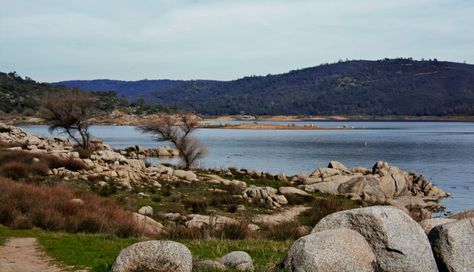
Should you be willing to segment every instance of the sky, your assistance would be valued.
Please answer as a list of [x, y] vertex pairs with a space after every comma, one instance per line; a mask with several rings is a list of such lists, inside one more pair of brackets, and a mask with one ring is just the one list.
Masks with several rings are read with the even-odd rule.
[[101, 79], [105, 78], [125, 80], [156, 79], [208, 79], [229, 80], [245, 76], [281, 73], [296, 69], [348, 59], [376, 59], [402, 57], [424, 58], [474, 63], [474, 0], [331, 0], [325, 1], [285, 0], [106, 0], [0, 0], [0, 71], [5, 72], [15, 71], [21, 75], [45, 82], [78, 79]]

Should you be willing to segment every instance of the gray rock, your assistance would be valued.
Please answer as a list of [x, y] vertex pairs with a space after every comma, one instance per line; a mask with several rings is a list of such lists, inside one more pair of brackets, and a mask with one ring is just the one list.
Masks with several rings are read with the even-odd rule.
[[465, 219], [454, 222], [444, 224], [437, 226], [430, 231], [429, 238], [439, 269], [443, 271], [455, 272], [462, 271], [474, 271], [474, 218], [469, 219]]
[[421, 226], [413, 220], [405, 213], [399, 209], [389, 206], [371, 206], [373, 207], [355, 209], [343, 211], [331, 214], [322, 219], [314, 228], [312, 232], [317, 232], [330, 229], [339, 228], [348, 228], [356, 231], [366, 239], [376, 256], [381, 269], [384, 271], [421, 271], [437, 271], [435, 260], [428, 240]]
[[348, 168], [341, 163], [337, 161], [330, 161], [329, 165], [328, 163], [328, 168], [331, 168], [345, 171], [349, 171]]
[[247, 253], [243, 251], [234, 251], [225, 255], [218, 260], [218, 262], [224, 265], [225, 267], [235, 269], [241, 271], [253, 271], [254, 269], [253, 261], [250, 255]]
[[119, 254], [111, 268], [111, 272], [138, 272], [142, 271], [157, 272], [192, 272], [192, 255], [188, 248], [182, 244], [171, 241], [165, 241], [151, 240], [153, 241], [148, 241], [136, 243], [122, 250]]
[[141, 207], [138, 211], [138, 213], [144, 215], [148, 216], [152, 216], [153, 214], [153, 208], [150, 206], [145, 206]]
[[356, 271], [376, 271], [377, 265], [376, 258], [370, 246], [360, 234], [353, 230], [342, 228], [338, 228], [333, 230], [327, 230], [310, 234], [300, 238], [292, 245], [285, 260], [285, 270], [289, 272], [304, 271], [316, 271], [320, 272], [331, 271], [345, 271], [349, 272]]
[[284, 195], [302, 196], [307, 196], [311, 195], [304, 191], [294, 187], [280, 187], [279, 190], [280, 193]]
[[138, 228], [141, 233], [146, 236], [155, 237], [165, 232], [164, 227], [162, 224], [147, 216], [137, 213], [133, 213], [133, 217], [134, 223]]
[[444, 218], [430, 218], [432, 219], [427, 219], [420, 222], [418, 223], [421, 225], [427, 235], [434, 227], [444, 224], [449, 223], [456, 221], [456, 219]]
[[197, 176], [193, 171], [179, 170], [174, 170], [173, 175], [181, 179], [183, 179], [187, 181], [195, 181], [197, 180]]

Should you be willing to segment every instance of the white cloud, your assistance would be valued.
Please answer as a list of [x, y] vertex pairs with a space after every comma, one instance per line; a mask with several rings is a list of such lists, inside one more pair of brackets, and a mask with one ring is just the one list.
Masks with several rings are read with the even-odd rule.
[[425, 0], [414, 1], [342, 0], [335, 1], [275, 0], [164, 1], [72, 0], [14, 1], [0, 0], [0, 71], [14, 70], [39, 80], [50, 81], [69, 79], [114, 78], [120, 79], [165, 78], [189, 79], [194, 78], [231, 79], [247, 75], [274, 73], [345, 59], [375, 59], [389, 57], [439, 58], [449, 60], [474, 62], [473, 36], [469, 34], [474, 23], [474, 5], [471, 1]]

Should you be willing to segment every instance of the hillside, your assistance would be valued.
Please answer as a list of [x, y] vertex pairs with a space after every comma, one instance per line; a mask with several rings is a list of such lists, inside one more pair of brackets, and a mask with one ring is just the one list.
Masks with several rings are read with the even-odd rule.
[[[37, 82], [28, 77], [21, 77], [16, 72], [6, 73], [0, 72], [0, 113], [13, 114], [17, 114], [25, 116], [34, 116], [37, 112], [39, 107], [39, 103], [44, 96], [50, 94], [65, 91], [71, 88], [45, 83]], [[96, 102], [95, 109], [99, 112], [110, 112], [116, 109], [136, 114], [145, 113], [154, 113], [158, 111], [170, 112], [176, 110], [165, 106], [145, 104], [142, 100], [138, 103], [130, 103], [122, 97], [118, 96], [112, 91], [102, 92], [92, 92]]]
[[332, 115], [336, 114], [359, 115], [474, 115], [474, 65], [433, 60], [419, 61], [408, 59], [386, 59], [377, 61], [356, 60], [322, 65], [289, 72], [285, 74], [247, 77], [231, 81], [218, 81], [200, 80], [182, 81], [160, 80], [122, 81], [111, 80], [67, 81], [54, 83], [90, 91], [109, 91], [113, 90], [131, 100], [142, 98], [149, 102], [168, 104], [196, 111], [203, 114], [217, 115], [230, 114], [275, 115]]

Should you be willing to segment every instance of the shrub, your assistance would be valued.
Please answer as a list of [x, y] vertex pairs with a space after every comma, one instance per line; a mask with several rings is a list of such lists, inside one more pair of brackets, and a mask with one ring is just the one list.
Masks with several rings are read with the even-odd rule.
[[230, 224], [226, 224], [219, 230], [217, 230], [217, 233], [221, 239], [239, 240], [243, 240], [249, 237], [250, 232], [248, 226], [248, 222], [241, 222], [239, 223]]
[[241, 204], [244, 202], [243, 199], [234, 197], [234, 196], [226, 194], [216, 194], [212, 196], [212, 197], [209, 204], [214, 207], [221, 207], [225, 205], [236, 205]]
[[350, 209], [358, 208], [362, 207], [365, 203], [359, 201], [355, 201], [343, 198], [329, 196], [327, 197], [317, 197], [314, 199], [310, 209], [302, 213], [300, 217], [305, 225], [312, 226], [316, 225], [321, 219], [330, 214], [340, 211]]
[[302, 236], [307, 234], [302, 226], [297, 222], [287, 222], [276, 225], [265, 226], [261, 231], [266, 239], [283, 241], [290, 240], [295, 240]]
[[[21, 228], [29, 228], [36, 227], [47, 230], [74, 232], [104, 233], [113, 234], [124, 237], [139, 234], [139, 226], [135, 225], [132, 214], [126, 211], [109, 199], [102, 198], [90, 192], [79, 192], [77, 193], [62, 185], [49, 186], [18, 183], [6, 179], [0, 178], [0, 224], [12, 227]], [[80, 198], [83, 204], [70, 201], [75, 198]]]
[[86, 148], [78, 147], [74, 150], [77, 151], [79, 153], [79, 157], [83, 159], [85, 159], [90, 158], [90, 157], [94, 151], [92, 148]]
[[204, 199], [190, 198], [192, 199], [187, 199], [183, 200], [183, 203], [186, 209], [189, 209], [189, 207], [192, 211], [192, 213], [206, 213], [207, 211], [208, 205], [208, 201]]
[[[71, 158], [61, 158], [48, 154], [34, 153], [23, 151], [0, 150], [0, 175], [11, 179], [18, 180], [40, 176], [46, 176], [50, 169], [64, 167], [69, 170], [74, 171], [78, 171], [86, 168], [85, 164], [80, 160]], [[39, 161], [35, 163], [34, 159], [39, 159]]]
[[6, 127], [0, 126], [0, 133], [9, 133], [13, 131], [11, 129]]

